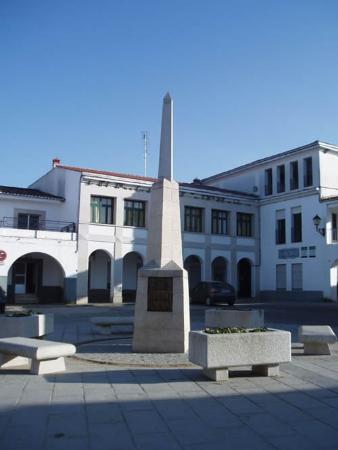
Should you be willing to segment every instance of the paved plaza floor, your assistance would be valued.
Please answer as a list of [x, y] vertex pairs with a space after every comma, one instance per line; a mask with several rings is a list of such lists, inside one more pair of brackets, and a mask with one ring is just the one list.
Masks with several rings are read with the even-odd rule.
[[[67, 358], [67, 372], [53, 375], [36, 376], [23, 369], [0, 371], [0, 450], [135, 450], [193, 450], [338, 449], [338, 346], [334, 345], [334, 354], [330, 356], [304, 356], [296, 339], [295, 326], [290, 323], [279, 327], [293, 331], [293, 362], [281, 365], [281, 376], [269, 378], [251, 375], [245, 368], [233, 372], [228, 382], [213, 382], [203, 377], [200, 368], [191, 365], [178, 367], [141, 367], [116, 365], [107, 345], [97, 343], [96, 352], [101, 355], [101, 363], [75, 358]], [[131, 314], [132, 306], [127, 305], [120, 308], [78, 307], [49, 308], [55, 313], [56, 322], [55, 333], [49, 338], [69, 342], [83, 342], [99, 338], [91, 333], [89, 317], [94, 314]], [[192, 322], [194, 328], [200, 327], [201, 311]], [[105, 351], [108, 356], [107, 364], [103, 364]]]

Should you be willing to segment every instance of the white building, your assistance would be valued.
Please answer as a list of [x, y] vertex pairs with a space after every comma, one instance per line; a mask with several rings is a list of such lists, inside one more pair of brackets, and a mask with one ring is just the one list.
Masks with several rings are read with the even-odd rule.
[[[338, 198], [338, 146], [317, 142], [269, 157], [204, 179], [180, 184], [182, 226], [185, 266], [189, 272], [190, 288], [199, 281], [213, 279], [226, 280], [235, 286], [239, 295], [248, 297], [263, 296], [282, 298], [328, 298], [337, 301], [338, 238], [337, 233]], [[142, 266], [146, 251], [149, 191], [155, 179], [61, 165], [60, 160], [54, 160], [52, 169], [26, 189], [0, 186], [0, 284], [7, 290], [11, 302], [51, 302], [62, 301], [84, 303], [88, 301], [112, 301], [133, 300], [135, 293], [138, 267]], [[321, 217], [321, 223], [315, 227], [313, 221], [314, 216]]]

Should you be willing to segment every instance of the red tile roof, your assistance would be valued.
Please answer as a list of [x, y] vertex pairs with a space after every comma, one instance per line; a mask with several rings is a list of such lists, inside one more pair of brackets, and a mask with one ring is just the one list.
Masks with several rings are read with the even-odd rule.
[[102, 175], [114, 176], [123, 178], [134, 179], [142, 181], [156, 182], [159, 179], [154, 178], [128, 174], [119, 173], [94, 169], [83, 168], [70, 166], [61, 165], [57, 165], [56, 167], [61, 168], [68, 170], [79, 172], [91, 173], [95, 174]]

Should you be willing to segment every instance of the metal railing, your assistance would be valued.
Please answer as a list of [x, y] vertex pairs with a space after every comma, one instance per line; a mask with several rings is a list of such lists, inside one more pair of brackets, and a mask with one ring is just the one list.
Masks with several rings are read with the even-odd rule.
[[70, 232], [76, 232], [76, 224], [73, 222], [56, 221], [48, 220], [40, 220], [29, 225], [23, 226], [19, 223], [18, 218], [8, 217], [4, 217], [0, 222], [0, 228], [8, 228], [23, 229], [36, 230], [47, 231]]

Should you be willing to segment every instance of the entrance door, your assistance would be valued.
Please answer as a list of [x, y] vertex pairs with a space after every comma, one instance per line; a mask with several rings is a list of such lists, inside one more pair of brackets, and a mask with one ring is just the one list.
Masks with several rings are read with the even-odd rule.
[[14, 290], [15, 294], [25, 294], [26, 292], [26, 263], [22, 262], [18, 262], [14, 264], [13, 272], [14, 286]]
[[38, 261], [21, 261], [15, 263], [13, 267], [13, 272], [14, 290], [15, 294], [37, 294], [38, 276], [38, 268], [39, 266]]
[[246, 259], [243, 259], [239, 261], [238, 266], [238, 296], [241, 297], [251, 297], [251, 266], [250, 261]]

